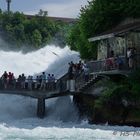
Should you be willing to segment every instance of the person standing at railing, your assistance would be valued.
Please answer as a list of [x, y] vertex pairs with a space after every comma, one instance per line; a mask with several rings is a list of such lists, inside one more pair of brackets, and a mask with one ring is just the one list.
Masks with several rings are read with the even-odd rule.
[[83, 66], [84, 78], [85, 82], [88, 82], [89, 78], [89, 69], [87, 65], [86, 64]]
[[127, 52], [128, 64], [129, 68], [131, 69], [135, 69], [136, 67], [136, 50], [133, 46], [133, 48], [128, 48]]
[[51, 74], [48, 74], [47, 77], [47, 89], [50, 90], [51, 86]]
[[39, 76], [36, 76], [35, 89], [38, 89], [39, 85], [41, 85], [40, 78]]
[[40, 88], [42, 81], [42, 75], [39, 75], [38, 79], [39, 77], [39, 88]]
[[55, 77], [53, 73], [50, 77], [50, 85], [51, 83], [50, 87], [52, 91], [53, 90], [55, 89]]
[[7, 89], [8, 79], [8, 75], [6, 71], [5, 71], [3, 75], [2, 76], [2, 80], [4, 87], [4, 89]]
[[45, 72], [42, 72], [42, 77], [41, 75], [42, 79], [42, 80], [40, 88], [41, 89], [45, 90], [46, 88], [46, 77]]
[[73, 63], [69, 63], [68, 73], [68, 77], [69, 81], [71, 78], [72, 80], [74, 76], [73, 73]]
[[106, 58], [105, 61], [105, 69], [106, 71], [115, 69], [115, 58], [113, 57], [109, 57], [111, 58]]
[[12, 86], [12, 73], [10, 71], [8, 74], [8, 87], [11, 88]]
[[12, 75], [12, 85], [15, 90], [16, 87], [16, 79], [13, 72]]
[[115, 58], [117, 69], [121, 70], [123, 66], [124, 63], [122, 59], [119, 55], [116, 55], [116, 60]]
[[28, 89], [31, 90], [32, 90], [33, 78], [33, 77], [29, 75], [28, 78]]
[[74, 72], [73, 70], [74, 64], [72, 61], [70, 64], [69, 62], [68, 75], [67, 86], [67, 90], [73, 92], [75, 91], [75, 85]]
[[24, 72], [21, 76], [21, 88], [24, 89], [25, 89], [25, 84], [26, 78], [24, 74]]
[[19, 75], [17, 81], [17, 88], [21, 88], [21, 75]]
[[78, 73], [81, 74], [83, 69], [83, 64], [81, 60], [80, 60], [78, 64], [77, 65]]

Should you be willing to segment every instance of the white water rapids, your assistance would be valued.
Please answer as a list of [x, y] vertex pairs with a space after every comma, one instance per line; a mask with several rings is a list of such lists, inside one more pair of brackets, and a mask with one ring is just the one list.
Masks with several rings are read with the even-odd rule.
[[48, 73], [52, 73], [52, 72], [57, 76], [61, 76], [61, 74], [66, 73], [67, 69], [68, 62], [72, 61], [76, 62], [79, 59], [78, 54], [78, 53], [71, 51], [70, 50], [67, 46], [63, 49], [53, 46], [47, 46], [37, 51], [29, 52], [31, 53], [23, 54], [22, 52], [18, 52], [8, 51], [7, 52], [3, 51], [0, 50], [0, 74], [1, 76], [4, 71], [10, 72], [14, 72], [15, 76], [17, 76], [20, 74], [25, 73], [25, 75], [33, 75], [37, 73], [45, 71]]
[[[0, 94], [0, 140], [110, 140], [108, 139], [115, 140], [140, 140], [140, 128], [129, 127], [127, 126], [122, 126], [93, 125], [89, 125], [86, 120], [78, 120], [78, 116], [77, 111], [75, 107], [72, 102], [71, 97], [62, 97], [58, 98], [50, 99], [46, 101], [46, 117], [43, 119], [38, 119], [36, 116], [36, 110], [37, 100], [32, 98], [12, 95], [8, 95]], [[67, 46], [63, 49], [53, 46], [48, 46], [44, 48], [37, 51], [26, 54], [22, 54], [21, 52], [14, 52], [10, 51], [8, 52], [0, 51], [0, 76], [5, 70], [9, 72], [9, 71], [14, 72], [17, 77], [20, 73], [24, 73], [27, 75], [31, 74], [31, 75], [45, 71], [48, 73], [54, 73], [58, 77], [62, 76], [67, 70], [68, 62], [73, 61], [75, 62], [78, 61], [78, 53], [70, 51]]]

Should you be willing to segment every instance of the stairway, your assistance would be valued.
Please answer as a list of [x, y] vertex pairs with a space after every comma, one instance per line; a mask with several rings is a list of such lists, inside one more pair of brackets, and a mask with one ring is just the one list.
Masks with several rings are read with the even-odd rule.
[[77, 90], [80, 91], [85, 91], [86, 90], [100, 80], [101, 80], [102, 77], [100, 75], [96, 75], [94, 76], [91, 78], [90, 78], [88, 82], [86, 82], [80, 86]]

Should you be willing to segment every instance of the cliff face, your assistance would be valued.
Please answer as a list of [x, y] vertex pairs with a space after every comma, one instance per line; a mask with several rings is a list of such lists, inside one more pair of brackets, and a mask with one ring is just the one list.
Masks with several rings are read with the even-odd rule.
[[73, 99], [79, 111], [79, 114], [81, 118], [83, 117], [87, 117], [89, 121], [89, 123], [98, 124], [106, 124], [104, 123], [112, 124], [123, 125], [123, 124], [136, 126], [140, 126], [140, 108], [134, 106], [132, 107], [130, 106], [126, 107], [122, 105], [114, 105], [116, 104], [106, 107], [108, 106], [101, 106], [96, 104], [97, 99], [85, 96], [79, 95], [75, 95]]
[[[116, 95], [110, 96], [111, 100], [107, 100], [107, 102], [105, 102], [107, 98], [106, 96], [102, 97], [95, 98], [95, 97], [82, 95], [75, 95], [73, 99], [79, 111], [79, 114], [81, 118], [83, 117], [87, 117], [89, 121], [89, 123], [98, 124], [106, 124], [104, 123], [119, 125], [127, 125], [140, 126], [140, 109], [139, 104], [136, 103], [131, 100], [129, 101], [124, 99], [127, 99], [127, 95], [129, 95], [133, 94], [131, 92], [123, 94], [125, 93], [122, 92], [126, 92], [124, 88], [123, 90], [125, 91], [118, 90], [117, 92], [119, 93], [116, 93], [118, 97], [116, 99]], [[90, 89], [90, 93], [94, 92], [98, 91], [102, 92], [100, 94], [101, 96], [107, 89], [106, 85], [103, 83], [107, 83], [106, 80], [102, 80], [101, 82], [96, 84], [95, 86]], [[91, 92], [91, 89], [94, 90]], [[98, 90], [98, 89], [102, 89], [103, 90]], [[122, 98], [120, 97], [121, 95], [122, 97]], [[128, 97], [131, 98], [130, 96]]]

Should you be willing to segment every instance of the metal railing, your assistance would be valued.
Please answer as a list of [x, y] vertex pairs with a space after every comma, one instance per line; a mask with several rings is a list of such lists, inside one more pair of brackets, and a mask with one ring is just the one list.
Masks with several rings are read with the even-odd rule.
[[47, 90], [45, 91], [50, 90], [50, 91], [52, 90], [56, 90], [56, 85], [57, 81], [51, 82], [45, 82], [44, 86], [42, 87], [41, 88], [41, 83], [35, 81], [37, 80], [35, 78], [32, 82], [31, 80], [29, 83], [27, 78], [26, 80], [21, 82], [16, 79], [10, 80], [8, 80], [0, 79], [0, 90], [5, 90], [3, 89], [10, 90]]
[[127, 69], [127, 62], [126, 57], [122, 57], [124, 56], [120, 57], [122, 61], [122, 65], [120, 69], [117, 65], [117, 64], [116, 60], [117, 62], [116, 58], [109, 58], [101, 60], [92, 61], [88, 62], [88, 66], [90, 70], [91, 74], [93, 72], [98, 72], [107, 71], [121, 69]]
[[[39, 83], [37, 83], [37, 79], [32, 79], [32, 81], [31, 83], [29, 81], [29, 79], [25, 79], [27, 80], [23, 83], [25, 84], [23, 87], [22, 82], [18, 81], [18, 79], [14, 79], [10, 81], [9, 80], [5, 81], [4, 79], [0, 79], [0, 90], [6, 90], [4, 89], [11, 90], [33, 90], [38, 91], [36, 90], [49, 91], [55, 91], [62, 92], [68, 90], [68, 82], [69, 78], [68, 77], [68, 72], [61, 77], [62, 78], [56, 79], [52, 82], [48, 82], [46, 78], [45, 85], [46, 86], [41, 87], [41, 82]], [[91, 61], [87, 63], [90, 72], [89, 73], [99, 72], [106, 71], [115, 70], [119, 68], [115, 65], [115, 64], [109, 67], [108, 68], [107, 62], [107, 58], [105, 61], [105, 59], [103, 60]], [[72, 81], [73, 79], [75, 83], [75, 90], [77, 90], [81, 87], [87, 82], [91, 80], [96, 74], [89, 74], [88, 81], [85, 78], [84, 72], [81, 71], [79, 74], [74, 77], [73, 77]], [[128, 63], [126, 57], [122, 57], [120, 58], [124, 61], [123, 62], [122, 70], [124, 70], [128, 69]], [[136, 58], [136, 67], [140, 67], [140, 54], [137, 54], [135, 58]], [[30, 85], [29, 87], [29, 83], [30, 83]], [[109, 57], [108, 59], [110, 59]]]
[[[52, 82], [47, 81], [47, 78], [45, 81], [43, 86], [41, 86], [42, 82], [37, 82], [37, 79], [27, 79], [24, 81], [19, 81], [18, 79], [8, 80], [10, 79], [3, 80], [5, 79], [0, 79], [0, 90], [16, 90], [33, 91], [41, 91], [54, 92], [52, 91], [63, 92], [69, 90], [68, 87], [68, 82], [71, 80], [68, 78], [68, 73], [64, 74], [61, 78], [58, 79], [54, 79], [56, 80]], [[75, 90], [83, 84], [85, 83], [84, 79], [83, 72], [81, 73], [75, 77], [75, 75], [72, 80], [76, 81], [75, 82]]]

